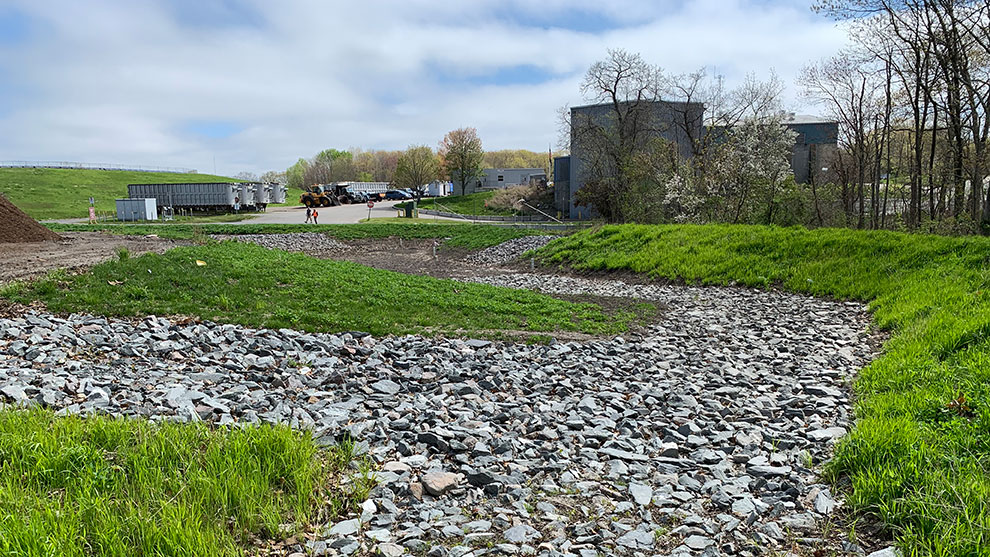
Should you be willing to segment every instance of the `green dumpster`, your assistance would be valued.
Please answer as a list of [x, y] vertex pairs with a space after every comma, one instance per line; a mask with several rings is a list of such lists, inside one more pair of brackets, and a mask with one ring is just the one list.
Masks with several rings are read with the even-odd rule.
[[404, 218], [412, 218], [416, 217], [418, 213], [417, 208], [417, 203], [414, 201], [410, 201], [405, 204], [405, 211]]

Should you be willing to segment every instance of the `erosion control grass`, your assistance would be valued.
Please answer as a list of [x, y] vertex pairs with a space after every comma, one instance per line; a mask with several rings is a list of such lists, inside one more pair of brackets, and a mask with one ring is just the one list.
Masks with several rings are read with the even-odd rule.
[[357, 508], [358, 498], [336, 487], [349, 461], [345, 449], [318, 450], [310, 436], [279, 425], [212, 430], [203, 425], [162, 423], [158, 424], [143, 420], [69, 416], [59, 417], [48, 411], [0, 410], [0, 554], [26, 556], [225, 556], [242, 555], [258, 544], [281, 540], [292, 534], [283, 530], [304, 529], [314, 520]]
[[854, 510], [875, 515], [893, 530], [900, 546], [912, 555], [990, 556], [990, 256], [990, 238], [952, 238], [884, 232], [744, 226], [653, 226], [621, 225], [588, 230], [555, 241], [539, 252], [544, 262], [589, 270], [630, 271], [697, 284], [739, 284], [764, 288], [779, 286], [793, 291], [869, 302], [877, 325], [893, 332], [880, 357], [860, 373], [856, 381], [856, 428], [842, 441], [826, 471], [830, 480], [851, 487], [847, 502]]
[[[429, 209], [441, 211], [448, 211], [464, 215], [499, 216], [510, 216], [518, 213], [517, 211], [502, 209], [496, 209], [485, 206], [485, 202], [492, 198], [496, 192], [491, 191], [462, 195], [423, 199], [417, 204], [420, 209]], [[405, 207], [406, 203], [396, 205], [397, 208]]]
[[43, 280], [8, 288], [5, 295], [19, 301], [43, 300], [52, 311], [80, 311], [108, 315], [180, 315], [266, 328], [285, 328], [327, 332], [362, 331], [378, 335], [412, 333], [451, 333], [499, 336], [498, 331], [574, 331], [593, 334], [613, 334], [625, 331], [637, 315], [624, 311], [608, 314], [595, 304], [567, 302], [533, 292], [385, 271], [347, 262], [329, 261], [237, 242], [226, 242], [194, 247], [176, 248], [162, 255], [150, 254], [103, 263], [80, 275], [53, 274]]
[[281, 224], [249, 224], [229, 225], [219, 224], [185, 225], [180, 224], [164, 225], [88, 225], [48, 224], [49, 228], [57, 232], [79, 232], [106, 231], [117, 234], [136, 235], [154, 234], [166, 239], [192, 239], [198, 236], [217, 234], [227, 235], [314, 232], [321, 232], [342, 240], [375, 238], [440, 239], [449, 247], [469, 249], [482, 249], [522, 236], [560, 233], [551, 231], [512, 227], [502, 227], [482, 225], [417, 223], [406, 224], [372, 223], [331, 225]]
[[0, 168], [0, 192], [27, 214], [36, 219], [88, 218], [89, 197], [94, 197], [96, 211], [115, 212], [115, 199], [128, 198], [127, 184], [135, 183], [227, 182], [237, 181], [231, 178], [210, 175], [161, 172], [146, 172], [109, 170], [26, 168]]

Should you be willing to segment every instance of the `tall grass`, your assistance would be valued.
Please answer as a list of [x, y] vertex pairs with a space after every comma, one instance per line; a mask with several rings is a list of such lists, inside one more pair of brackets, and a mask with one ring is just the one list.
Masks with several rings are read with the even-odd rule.
[[46, 410], [3, 410], [0, 419], [0, 554], [24, 556], [216, 556], [239, 555], [258, 540], [278, 540], [290, 535], [279, 525], [289, 524], [291, 529], [305, 529], [314, 519], [326, 520], [327, 513], [356, 508], [360, 501], [338, 486], [338, 477], [350, 463], [341, 449], [318, 450], [310, 436], [284, 427], [267, 426], [212, 430], [202, 425], [156, 424], [143, 420], [69, 416], [59, 417]]
[[764, 288], [781, 287], [796, 292], [868, 302], [878, 326], [893, 332], [880, 357], [860, 373], [856, 383], [856, 426], [840, 445], [827, 470], [828, 478], [851, 487], [847, 502], [853, 509], [878, 516], [896, 535], [900, 545], [912, 555], [990, 556], [990, 238], [953, 238], [885, 232], [745, 226], [656, 226], [620, 225], [585, 231], [555, 241], [539, 252], [544, 262], [585, 270], [630, 271], [697, 284], [739, 284]]

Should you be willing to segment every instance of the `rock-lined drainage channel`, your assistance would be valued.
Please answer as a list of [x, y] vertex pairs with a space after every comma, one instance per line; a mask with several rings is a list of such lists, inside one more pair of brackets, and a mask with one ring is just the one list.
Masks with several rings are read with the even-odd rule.
[[43, 405], [74, 413], [93, 412], [217, 423], [278, 422], [311, 429], [328, 443], [350, 434], [378, 465], [377, 484], [360, 515], [329, 525], [296, 549], [315, 554], [411, 553], [455, 557], [486, 555], [761, 555], [822, 544], [816, 532], [838, 503], [827, 487], [817, 483], [813, 466], [830, 455], [832, 443], [849, 427], [849, 380], [872, 356], [863, 306], [778, 293], [729, 288], [663, 287], [551, 276], [509, 275], [480, 279], [489, 283], [602, 295], [640, 297], [665, 303], [667, 317], [641, 334], [605, 340], [534, 345], [410, 336], [381, 338], [250, 329], [234, 325], [178, 323], [155, 317], [130, 322], [75, 314], [64, 319], [38, 312], [0, 322], [0, 389], [7, 401]]

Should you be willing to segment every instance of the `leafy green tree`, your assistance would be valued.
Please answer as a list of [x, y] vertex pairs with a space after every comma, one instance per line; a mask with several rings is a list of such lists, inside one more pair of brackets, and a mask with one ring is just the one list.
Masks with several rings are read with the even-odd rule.
[[460, 185], [461, 195], [465, 194], [466, 186], [469, 182], [478, 178], [482, 175], [482, 163], [484, 155], [482, 144], [475, 128], [461, 128], [448, 132], [440, 144], [439, 153], [441, 168], [446, 176]]
[[437, 156], [430, 147], [423, 145], [415, 145], [409, 147], [398, 159], [395, 175], [395, 184], [401, 188], [409, 188], [414, 190], [418, 199], [422, 196], [424, 185], [436, 179], [440, 172]]
[[293, 188], [304, 189], [306, 185], [305, 180], [306, 171], [309, 164], [304, 158], [300, 158], [297, 162], [288, 168], [286, 172], [286, 182], [288, 187]]

